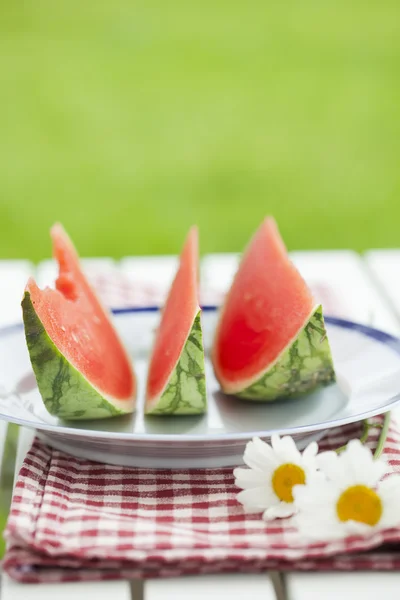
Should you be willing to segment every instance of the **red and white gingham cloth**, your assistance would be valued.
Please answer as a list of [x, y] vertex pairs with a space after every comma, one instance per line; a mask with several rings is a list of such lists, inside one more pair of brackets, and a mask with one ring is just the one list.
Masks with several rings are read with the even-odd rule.
[[[39, 582], [173, 576], [187, 574], [233, 572], [255, 572], [267, 569], [336, 570], [372, 569], [392, 570], [400, 567], [400, 528], [378, 532], [362, 537], [353, 537], [340, 541], [310, 544], [299, 536], [290, 519], [265, 524], [258, 515], [247, 515], [235, 498], [239, 490], [235, 487], [232, 468], [177, 471], [140, 469], [105, 465], [71, 457], [48, 447], [36, 439], [22, 466], [17, 482], [5, 535], [8, 547], [3, 566], [12, 578], [26, 582]], [[116, 280], [101, 278], [95, 283], [106, 304], [126, 305], [136, 300], [127, 282]], [[334, 449], [361, 435], [361, 424], [355, 424], [330, 431], [320, 445], [321, 449]], [[393, 469], [400, 471], [400, 434], [392, 421], [384, 452]], [[367, 444], [373, 449], [376, 444], [381, 429], [372, 427]], [[142, 301], [157, 303], [158, 297], [152, 292], [143, 296]], [[382, 417], [378, 417], [372, 422], [382, 422]]]
[[[115, 268], [102, 273], [97, 271], [87, 274], [92, 284], [96, 289], [101, 299], [107, 306], [115, 308], [123, 308], [137, 306], [162, 305], [167, 294], [170, 285], [168, 281], [151, 282], [138, 278], [133, 281]], [[343, 317], [352, 312], [352, 307], [348, 305], [345, 298], [337, 293], [334, 287], [319, 281], [315, 281], [310, 284], [313, 295], [324, 307], [324, 313], [333, 316]], [[201, 304], [206, 305], [220, 305], [223, 299], [225, 290], [206, 281], [202, 283], [201, 296]]]
[[[37, 582], [178, 576], [188, 574], [232, 572], [255, 572], [267, 569], [292, 570], [345, 570], [366, 569], [391, 570], [400, 568], [400, 547], [386, 546], [400, 542], [400, 528], [377, 532], [370, 535], [331, 542], [311, 544], [299, 536], [290, 519], [266, 523], [257, 515], [247, 515], [236, 499], [237, 492], [231, 468], [176, 471], [139, 469], [104, 465], [70, 457], [35, 440], [19, 474], [6, 531], [8, 549], [3, 566], [12, 578], [26, 582]], [[321, 449], [336, 448], [362, 433], [360, 423], [331, 431], [321, 444]], [[400, 470], [400, 434], [392, 422], [385, 448], [385, 456], [394, 468]], [[373, 449], [381, 430], [373, 427], [367, 444]]]

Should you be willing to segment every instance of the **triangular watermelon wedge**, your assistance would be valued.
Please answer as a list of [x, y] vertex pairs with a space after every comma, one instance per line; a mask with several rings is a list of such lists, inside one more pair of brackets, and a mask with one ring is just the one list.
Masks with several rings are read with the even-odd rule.
[[197, 228], [193, 227], [189, 233], [180, 258], [180, 264], [161, 316], [161, 321], [157, 332], [150, 362], [147, 383], [145, 413], [156, 415], [184, 415], [205, 413], [207, 407], [204, 360], [204, 353], [200, 315], [198, 281], [199, 272], [198, 239]]
[[224, 392], [252, 400], [269, 401], [310, 391], [320, 384], [327, 384], [334, 380], [335, 374], [321, 306], [316, 303], [305, 282], [289, 258], [275, 222], [272, 218], [267, 218], [256, 232], [243, 256], [231, 288], [225, 300], [219, 319], [212, 352], [214, 370]]
[[54, 255], [59, 264], [59, 274], [55, 290], [48, 288], [41, 290], [32, 278], [27, 283], [22, 304], [26, 340], [32, 365], [45, 406], [50, 414], [68, 420], [105, 418], [133, 412], [136, 392], [136, 383], [130, 360], [111, 322], [108, 314], [93, 291], [81, 269], [77, 252], [61, 225], [55, 225], [51, 231]]

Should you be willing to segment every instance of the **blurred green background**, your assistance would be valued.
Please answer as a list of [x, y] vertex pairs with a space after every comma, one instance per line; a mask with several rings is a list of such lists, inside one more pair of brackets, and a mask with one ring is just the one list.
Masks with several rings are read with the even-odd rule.
[[27, 0], [22, 3], [2, 0], [0, 22], [0, 257], [27, 257], [36, 260], [49, 255], [48, 226], [55, 220], [63, 221], [83, 255], [121, 255], [178, 251], [188, 226], [195, 222], [200, 226], [202, 252], [240, 250], [265, 213], [275, 214], [289, 248], [399, 246], [400, 186], [400, 13], [398, 0], [322, 2], [318, 0], [267, 2], [260, 0], [187, 2], [183, 0], [90, 0]]
[[[189, 2], [182, 0], [88, 0], [82, 3], [75, 0], [0, 1], [0, 258], [27, 257], [35, 261], [50, 255], [48, 228], [55, 220], [63, 221], [83, 255], [122, 255], [177, 252], [191, 223], [200, 225], [202, 252], [240, 250], [265, 214], [275, 214], [289, 248], [311, 248], [400, 246], [400, 13], [398, 0], [340, 0], [329, 3], [318, 0], [267, 2], [262, 0]], [[8, 500], [3, 486], [0, 502], [0, 528]]]

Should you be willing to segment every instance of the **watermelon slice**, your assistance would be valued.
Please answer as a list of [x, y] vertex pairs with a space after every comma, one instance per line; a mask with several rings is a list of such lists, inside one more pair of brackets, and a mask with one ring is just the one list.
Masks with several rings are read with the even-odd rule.
[[306, 284], [289, 258], [275, 222], [272, 218], [267, 218], [258, 229], [244, 255], [221, 312], [212, 351], [212, 359], [215, 372], [223, 391], [247, 399], [263, 401], [269, 401], [310, 391], [320, 384], [327, 384], [335, 379], [335, 375], [321, 307], [316, 304]]
[[26, 340], [32, 365], [43, 401], [50, 414], [68, 420], [105, 418], [133, 412], [136, 389], [136, 384], [130, 361], [106, 312], [82, 272], [76, 250], [61, 225], [55, 225], [51, 231], [54, 255], [59, 264], [59, 276], [56, 282], [56, 290], [48, 288], [41, 290], [32, 278], [27, 283], [22, 304]]
[[181, 254], [179, 267], [171, 288], [163, 311], [150, 362], [147, 384], [145, 414], [174, 415], [202, 414], [206, 411], [206, 393], [204, 355], [200, 314], [198, 284], [198, 235], [197, 228], [193, 227], [190, 231]]

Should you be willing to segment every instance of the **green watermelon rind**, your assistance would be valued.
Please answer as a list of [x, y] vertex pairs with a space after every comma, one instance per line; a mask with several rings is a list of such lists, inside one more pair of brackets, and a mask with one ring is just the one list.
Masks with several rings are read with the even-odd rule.
[[166, 386], [158, 399], [147, 399], [145, 415], [193, 415], [206, 413], [207, 407], [207, 399], [203, 340], [200, 315], [200, 310], [196, 315], [190, 332], [178, 361], [170, 377]]
[[279, 357], [277, 361], [252, 383], [240, 390], [230, 393], [243, 399], [262, 402], [274, 401], [280, 399], [298, 396], [311, 391], [322, 385], [327, 385], [335, 381], [335, 374], [331, 352], [323, 316], [322, 306], [320, 304], [314, 311], [305, 326]]
[[64, 420], [83, 420], [109, 418], [126, 414], [133, 412], [134, 399], [120, 400], [108, 398], [93, 387], [90, 383], [68, 360], [58, 349], [47, 333], [33, 306], [30, 294], [26, 290], [22, 302], [23, 317], [26, 341], [32, 366], [40, 393], [47, 411], [52, 415]]

